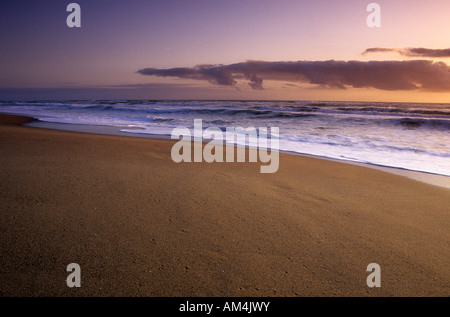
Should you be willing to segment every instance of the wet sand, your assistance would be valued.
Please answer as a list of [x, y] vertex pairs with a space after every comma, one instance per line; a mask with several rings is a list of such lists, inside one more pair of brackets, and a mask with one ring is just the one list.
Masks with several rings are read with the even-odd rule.
[[[0, 295], [5, 296], [450, 296], [450, 190], [370, 168], [315, 158], [281, 154], [279, 170], [273, 174], [260, 174], [260, 163], [174, 163], [169, 154], [174, 141], [49, 130], [19, 126], [31, 119], [0, 114]], [[66, 265], [77, 262], [81, 267], [82, 287], [73, 289], [66, 286]], [[381, 267], [381, 288], [369, 288], [366, 284], [368, 263], [378, 263]]]

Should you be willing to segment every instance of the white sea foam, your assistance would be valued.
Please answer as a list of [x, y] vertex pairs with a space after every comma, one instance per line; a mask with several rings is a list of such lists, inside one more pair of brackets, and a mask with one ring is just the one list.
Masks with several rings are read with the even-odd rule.
[[61, 123], [112, 126], [119, 127], [120, 131], [132, 133], [169, 135], [174, 127], [180, 126], [192, 127], [193, 120], [201, 117], [205, 128], [209, 126], [222, 127], [231, 126], [280, 127], [280, 150], [392, 167], [438, 174], [450, 176], [450, 104], [355, 103], [331, 102], [222, 101], [156, 101], [134, 100], [94, 100], [92, 101], [54, 101], [42, 102], [32, 101], [10, 102], [0, 102], [0, 112], [28, 115], [43, 121]]

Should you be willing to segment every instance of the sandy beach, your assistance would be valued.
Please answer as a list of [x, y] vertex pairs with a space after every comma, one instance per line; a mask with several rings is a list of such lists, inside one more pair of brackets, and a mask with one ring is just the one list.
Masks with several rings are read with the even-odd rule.
[[[0, 296], [450, 296], [450, 190], [366, 167], [296, 155], [280, 154], [279, 171], [273, 174], [260, 174], [260, 163], [174, 163], [169, 155], [174, 141], [49, 130], [19, 126], [31, 120], [25, 117], [0, 115]], [[81, 267], [81, 288], [69, 288], [66, 284], [66, 265], [77, 262]], [[369, 288], [366, 284], [368, 263], [378, 263], [381, 267], [381, 288]]]

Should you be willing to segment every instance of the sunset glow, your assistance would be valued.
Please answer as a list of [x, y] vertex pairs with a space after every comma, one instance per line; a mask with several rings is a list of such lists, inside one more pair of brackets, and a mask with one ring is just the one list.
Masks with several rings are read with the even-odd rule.
[[[80, 28], [70, 28], [65, 24], [67, 3], [52, 1], [27, 2], [19, 1], [2, 4], [1, 34], [2, 40], [0, 95], [1, 99], [40, 98], [47, 99], [51, 97], [64, 98], [226, 99], [329, 100], [391, 101], [418, 102], [449, 102], [448, 67], [439, 74], [432, 74], [429, 70], [416, 73], [440, 85], [439, 89], [428, 87], [413, 89], [383, 88], [368, 86], [359, 87], [321, 84], [289, 78], [263, 78], [263, 86], [256, 90], [240, 80], [230, 85], [222, 85], [206, 80], [197, 80], [179, 76], [145, 76], [137, 71], [144, 69], [166, 70], [177, 68], [193, 68], [199, 65], [229, 65], [254, 61], [289, 63], [294, 62], [356, 61], [361, 63], [423, 60], [448, 64], [449, 56], [424, 56], [404, 53], [409, 49], [440, 50], [448, 55], [448, 42], [446, 35], [450, 29], [450, 2], [443, 0], [430, 2], [422, 1], [378, 1], [381, 8], [381, 27], [369, 28], [366, 23], [368, 2], [355, 0], [337, 1], [250, 1], [166, 1], [162, 2], [136, 1], [80, 1], [82, 24]], [[386, 79], [394, 79], [399, 74], [386, 72]], [[358, 74], [368, 79], [373, 75], [372, 71]]]

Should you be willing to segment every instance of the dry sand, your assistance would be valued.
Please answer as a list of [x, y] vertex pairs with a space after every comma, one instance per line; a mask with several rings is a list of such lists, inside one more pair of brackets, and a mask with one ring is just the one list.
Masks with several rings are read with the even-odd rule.
[[[78, 133], [22, 127], [17, 124], [28, 122], [29, 118], [0, 115], [0, 291], [2, 296], [450, 296], [450, 190], [426, 184], [373, 169], [320, 159], [281, 154], [279, 171], [273, 174], [259, 174], [260, 163], [174, 163], [169, 156], [173, 141]], [[80, 264], [82, 285], [79, 289], [66, 287], [66, 266], [73, 262]], [[374, 262], [381, 265], [381, 288], [370, 288], [366, 286], [367, 265]]]

